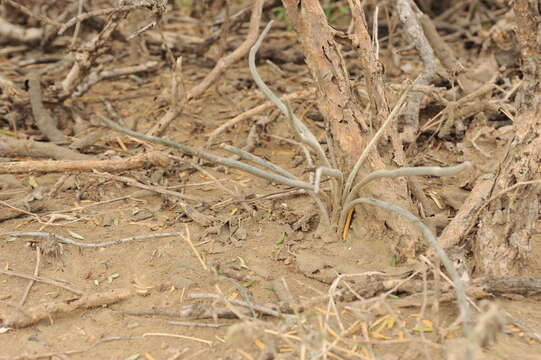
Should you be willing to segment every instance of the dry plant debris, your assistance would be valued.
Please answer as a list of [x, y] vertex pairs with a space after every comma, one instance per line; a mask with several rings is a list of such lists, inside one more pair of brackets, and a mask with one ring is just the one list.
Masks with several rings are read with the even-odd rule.
[[541, 148], [541, 56], [539, 0], [465, 2], [457, 0], [399, 0], [394, 2], [254, 0], [167, 1], [163, 0], [35, 1], [4, 0], [0, 2], [0, 262], [0, 345], [0, 359], [79, 358], [140, 358], [347, 359], [412, 358], [480, 359], [490, 356], [527, 357], [539, 351], [541, 316], [534, 306], [541, 294], [539, 256]]

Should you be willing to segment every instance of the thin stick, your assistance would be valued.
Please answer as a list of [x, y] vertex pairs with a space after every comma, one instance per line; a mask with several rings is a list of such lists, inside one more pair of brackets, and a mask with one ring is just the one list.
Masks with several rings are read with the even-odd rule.
[[[274, 103], [269, 100], [260, 105], [253, 108], [240, 114], [229, 120], [208, 134], [207, 146], [210, 146], [211, 144], [218, 135], [224, 132], [224, 131], [240, 122], [250, 118], [263, 112], [273, 107]], [[282, 99], [285, 101], [292, 101], [300, 98], [304, 98], [313, 95], [316, 91], [315, 87], [294, 92], [283, 96]]]
[[178, 143], [165, 139], [136, 132], [122, 126], [98, 114], [102, 121], [110, 127], [114, 129], [139, 139], [156, 143], [175, 148], [187, 154], [205, 159], [214, 163], [241, 170], [256, 176], [287, 185], [298, 188], [309, 189], [313, 189], [313, 185], [306, 182], [287, 178], [283, 176], [267, 172], [249, 165], [236, 160], [220, 157], [198, 148], [194, 148], [188, 145]]
[[[75, 160], [60, 160], [54, 161], [50, 160], [34, 161], [5, 162], [0, 163], [0, 174], [19, 174], [33, 172], [60, 173], [64, 173], [88, 171], [96, 170], [103, 171], [124, 171], [134, 169], [146, 168], [154, 166], [169, 167], [170, 163], [166, 155], [162, 153], [153, 151], [132, 156], [118, 160], [109, 159], [107, 160], [98, 160], [86, 157]], [[32, 146], [31, 142], [26, 145]], [[20, 146], [25, 146], [22, 142]], [[0, 136], [0, 141], [3, 140]]]
[[347, 195], [340, 217], [339, 228], [342, 229], [346, 216], [352, 208], [351, 203], [352, 199], [357, 196], [360, 189], [372, 181], [382, 177], [386, 177], [417, 176], [453, 176], [472, 166], [471, 162], [467, 161], [453, 167], [409, 167], [392, 170], [379, 170], [371, 173], [356, 184]]
[[74, 207], [68, 209], [45, 213], [44, 215], [46, 215], [54, 213], [59, 214], [84, 210], [92, 207], [104, 205], [119, 201], [126, 200], [132, 198], [142, 197], [152, 195], [155, 193], [148, 190], [141, 190], [135, 192], [130, 195], [123, 196], [90, 204], [84, 206]]
[[[41, 249], [38, 245], [36, 248], [36, 263], [33, 276], [37, 278], [39, 274], [39, 269], [41, 261]], [[22, 298], [21, 299], [18, 306], [22, 307], [26, 301], [26, 300], [31, 289], [36, 280], [32, 279], [31, 279], [26, 288]]]
[[479, 212], [481, 211], [493, 201], [509, 192], [514, 190], [519, 187], [524, 186], [536, 184], [541, 184], [541, 179], [535, 179], [537, 180], [526, 181], [517, 183], [503, 190], [489, 199], [487, 202], [477, 211]]
[[297, 177], [288, 171], [262, 158], [260, 158], [248, 152], [238, 148], [226, 144], [222, 144], [221, 147], [226, 150], [235, 154], [244, 159], [255, 163], [288, 178], [294, 179], [298, 179]]
[[[80, 31], [81, 22], [77, 22], [72, 38], [71, 44], [71, 48], [74, 48], [77, 39]], [[79, 0], [78, 7], [78, 16], [81, 16], [84, 6], [84, 0]]]
[[[264, 0], [254, 0], [252, 7], [252, 11], [250, 19], [248, 34], [244, 42], [231, 53], [219, 59], [215, 66], [198, 85], [189, 90], [186, 94], [185, 101], [188, 101], [201, 95], [206, 91], [227, 68], [240, 59], [245, 56], [249, 49], [256, 40], [259, 29], [261, 18], [263, 4]], [[164, 117], [160, 121], [153, 126], [151, 130], [146, 133], [149, 135], [158, 135], [164, 131], [174, 119], [176, 116]]]
[[11, 276], [18, 277], [35, 281], [44, 283], [58, 287], [64, 289], [73, 293], [77, 295], [82, 295], [85, 293], [81, 291], [64, 284], [57, 280], [46, 278], [36, 276], [18, 272], [10, 270], [6, 270], [0, 269], [0, 274]]
[[[248, 308], [260, 312], [260, 313], [276, 317], [284, 317], [284, 314], [281, 313], [266, 306], [254, 304], [253, 303], [240, 300], [232, 299], [226, 300], [233, 304]], [[221, 299], [223, 295], [209, 294], [205, 294], [197, 293], [188, 295], [189, 298], [196, 299]]]
[[351, 202], [355, 205], [360, 204], [368, 204], [377, 206], [397, 213], [405, 217], [418, 227], [420, 229], [428, 243], [435, 251], [438, 256], [441, 260], [452, 280], [455, 287], [457, 299], [463, 322], [464, 333], [466, 337], [470, 335], [471, 331], [470, 316], [470, 312], [465, 292], [464, 285], [456, 269], [448, 257], [445, 251], [436, 239], [428, 227], [419, 220], [419, 218], [407, 211], [395, 205], [386, 202], [371, 198], [359, 198]]
[[185, 235], [181, 235], [188, 244], [198, 260], [205, 271], [209, 271], [208, 267], [202, 258], [199, 252], [195, 247], [192, 241], [191, 240], [189, 228], [187, 224], [185, 224], [185, 228], [186, 232]]
[[292, 112], [290, 108], [279, 99], [265, 83], [260, 76], [255, 65], [255, 56], [262, 42], [266, 36], [272, 25], [273, 21], [270, 21], [267, 25], [250, 51], [249, 56], [249, 65], [250, 71], [254, 80], [260, 89], [267, 97], [271, 101], [275, 104], [278, 108], [290, 121], [291, 126], [301, 141], [312, 148], [318, 155], [324, 166], [330, 167], [330, 164], [321, 146], [313, 134]]
[[188, 336], [175, 334], [167, 333], [145, 333], [141, 336], [146, 337], [153, 336], [166, 337], [170, 337], [182, 339], [186, 340], [190, 340], [206, 344], [210, 347], [212, 345], [212, 341], [210, 341], [199, 338]]
[[114, 77], [118, 77], [142, 72], [150, 72], [158, 70], [161, 66], [159, 62], [151, 60], [141, 64], [108, 70], [92, 72], [78, 85], [74, 91], [73, 96], [80, 97], [86, 93], [92, 86], [101, 81], [105, 79], [109, 79]]
[[119, 176], [107, 173], [96, 171], [88, 175], [93, 177], [94, 176], [101, 178], [104, 178], [122, 182], [128, 185], [143, 189], [148, 190], [168, 196], [203, 203], [207, 202], [202, 198], [200, 198], [189, 195], [166, 189], [162, 187], [158, 186], [154, 186], [143, 184], [132, 178], [124, 176]]
[[60, 27], [58, 31], [58, 35], [62, 35], [66, 30], [72, 26], [92, 17], [106, 15], [117, 12], [127, 11], [139, 8], [145, 6], [144, 3], [140, 5], [130, 5], [113, 8], [100, 9], [92, 11], [87, 13], [81, 14], [71, 19]]
[[344, 190], [342, 195], [344, 200], [345, 200], [350, 191], [352, 184], [356, 177], [359, 170], [368, 156], [369, 152], [373, 149], [383, 134], [385, 130], [397, 116], [399, 114], [402, 107], [412, 86], [410, 84], [402, 94], [401, 96], [386, 120], [381, 126], [365, 148], [356, 163], [353, 169], [350, 173], [346, 182], [344, 186]]
[[230, 324], [222, 323], [210, 323], [192, 322], [172, 321], [168, 321], [167, 323], [171, 325], [181, 326], [200, 327], [204, 327], [217, 328], [227, 326], [231, 325]]
[[182, 232], [168, 233], [157, 234], [141, 235], [125, 238], [115, 240], [101, 243], [82, 243], [62, 236], [57, 234], [45, 232], [5, 232], [0, 234], [1, 235], [6, 235], [16, 237], [28, 237], [47, 238], [52, 237], [62, 243], [73, 245], [78, 247], [89, 248], [104, 247], [122, 244], [133, 241], [150, 239], [168, 237], [175, 237], [183, 234]]
[[221, 180], [217, 178], [210, 172], [198, 165], [194, 162], [188, 162], [184, 159], [178, 156], [173, 155], [169, 155], [169, 158], [177, 160], [188, 164], [193, 167], [198, 171], [202, 173], [208, 177], [212, 179], [212, 181], [208, 181], [199, 183], [178, 185], [174, 187], [189, 187], [193, 186], [200, 187], [203, 185], [214, 184], [225, 192], [226, 192], [235, 197], [239, 197], [239, 194], [223, 185], [222, 182], [229, 181], [233, 181], [230, 179], [225, 179]]
[[[435, 76], [436, 64], [436, 59], [432, 48], [426, 37], [415, 13], [412, 8], [414, 5], [412, 0], [397, 0], [396, 6], [399, 17], [404, 26], [404, 30], [414, 44], [422, 60], [424, 67], [421, 73], [414, 82], [414, 85], [420, 85], [425, 86], [429, 84]], [[404, 140], [410, 143], [415, 141], [419, 126], [419, 112], [420, 104], [424, 95], [421, 91], [413, 90], [409, 95], [408, 103], [403, 115], [405, 128], [403, 134]]]
[[11, 0], [4, 0], [8, 3], [13, 7], [17, 9], [25, 14], [30, 17], [33, 18], [37, 19], [43, 23], [46, 24], [52, 25], [56, 27], [60, 27], [62, 24], [56, 21], [45, 16], [41, 15], [35, 13], [31, 10], [15, 1]]

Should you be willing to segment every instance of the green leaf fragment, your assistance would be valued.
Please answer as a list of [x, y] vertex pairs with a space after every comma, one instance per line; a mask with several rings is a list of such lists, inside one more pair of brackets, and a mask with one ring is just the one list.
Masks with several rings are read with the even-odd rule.
[[80, 240], [85, 240], [84, 236], [81, 235], [70, 230], [68, 230], [68, 233], [74, 238]]

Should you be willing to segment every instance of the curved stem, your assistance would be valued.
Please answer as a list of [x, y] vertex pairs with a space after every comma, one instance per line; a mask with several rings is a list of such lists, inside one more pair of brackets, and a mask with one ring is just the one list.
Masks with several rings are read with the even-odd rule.
[[298, 188], [310, 190], [314, 191], [314, 186], [307, 182], [295, 179], [291, 179], [284, 176], [268, 172], [254, 167], [236, 160], [220, 157], [200, 149], [183, 144], [178, 143], [165, 139], [157, 137], [145, 135], [131, 130], [120, 125], [98, 114], [102, 121], [110, 127], [118, 131], [142, 140], [156, 143], [175, 148], [187, 154], [205, 159], [214, 163], [241, 170], [250, 174], [276, 182]]
[[419, 218], [411, 213], [395, 205], [382, 201], [371, 198], [359, 198], [351, 202], [353, 207], [358, 204], [369, 204], [395, 212], [405, 217], [419, 228], [430, 246], [434, 249], [452, 280], [455, 288], [458, 305], [462, 317], [464, 333], [466, 337], [470, 334], [470, 313], [465, 292], [464, 285], [458, 273], [442, 247], [438, 242], [430, 230], [425, 224], [421, 222]]
[[293, 113], [288, 105], [287, 105], [279, 99], [265, 83], [260, 76], [255, 65], [255, 56], [262, 42], [266, 36], [272, 25], [273, 21], [271, 21], [265, 28], [258, 39], [249, 52], [249, 65], [250, 71], [254, 80], [262, 92], [266, 95], [269, 100], [275, 104], [278, 108], [288, 119], [299, 140], [312, 148], [318, 155], [324, 166], [330, 167], [330, 164], [321, 146], [313, 134]]
[[[342, 172], [339, 170], [334, 168], [326, 167], [322, 166], [324, 167], [319, 167], [315, 170], [314, 187], [314, 192], [317, 194], [319, 191], [320, 187], [321, 177], [324, 175], [332, 177], [341, 180], [342, 178]], [[334, 193], [333, 196], [335, 195]]]
[[[285, 177], [292, 179], [299, 180], [299, 178], [293, 174], [286, 170], [262, 158], [256, 156], [248, 152], [233, 146], [225, 144], [222, 144], [221, 147], [226, 150], [239, 156], [239, 157], [257, 164], [275, 172]], [[317, 191], [313, 190], [317, 193]]]
[[[467, 161], [463, 163], [452, 167], [409, 167], [392, 170], [380, 170], [372, 172], [356, 184], [347, 195], [345, 200], [343, 209], [341, 213], [341, 218], [344, 219], [348, 212], [346, 209], [351, 209], [350, 203], [352, 200], [358, 193], [360, 189], [372, 181], [384, 177], [417, 176], [453, 176], [468, 168], [472, 167], [471, 162]], [[341, 219], [340, 224], [343, 224]]]

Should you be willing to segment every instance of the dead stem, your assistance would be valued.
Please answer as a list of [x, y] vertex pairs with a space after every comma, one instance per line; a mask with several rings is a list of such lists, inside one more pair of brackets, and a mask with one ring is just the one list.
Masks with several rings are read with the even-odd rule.
[[24, 237], [47, 238], [51, 237], [60, 242], [61, 243], [72, 245], [79, 247], [88, 248], [104, 247], [116, 245], [134, 241], [151, 239], [167, 237], [174, 237], [183, 235], [183, 232], [168, 233], [156, 234], [140, 235], [132, 237], [118, 239], [116, 240], [99, 243], [82, 243], [65, 237], [57, 234], [46, 232], [3, 232], [5, 233], [0, 233], [0, 235], [5, 235], [15, 237]]
[[311, 131], [294, 115], [289, 106], [280, 100], [264, 82], [257, 71], [255, 63], [255, 56], [261, 44], [271, 27], [273, 22], [271, 21], [267, 25], [250, 51], [249, 58], [249, 63], [250, 71], [254, 80], [260, 89], [267, 97], [271, 101], [275, 104], [278, 108], [290, 121], [291, 126], [299, 140], [307, 145], [315, 151], [324, 166], [330, 167], [330, 164], [321, 146]]
[[370, 152], [375, 146], [384, 133], [386, 129], [395, 119], [399, 114], [407, 98], [407, 96], [411, 88], [410, 84], [404, 91], [395, 105], [393, 109], [385, 121], [381, 126], [373, 137], [364, 149], [362, 153], [359, 158], [355, 164], [346, 181], [342, 193], [342, 202], [344, 202], [349, 194], [353, 183], [356, 177], [358, 172], [363, 164], [367, 158]]
[[[413, 9], [416, 6], [412, 0], [398, 0], [396, 4], [398, 14], [410, 39], [415, 45], [423, 62], [424, 68], [421, 73], [414, 82], [414, 86], [418, 85], [425, 86], [429, 85], [435, 76], [436, 66], [436, 61], [433, 50], [428, 41]], [[404, 142], [411, 143], [415, 141], [419, 127], [419, 118], [420, 104], [424, 95], [421, 91], [412, 90], [408, 96], [408, 100], [406, 108], [403, 115], [405, 127], [403, 133]]]
[[[215, 66], [198, 85], [189, 90], [185, 95], [185, 102], [202, 95], [216, 80], [223, 73], [234, 63], [243, 57], [248, 51], [257, 38], [262, 12], [263, 0], [256, 0], [253, 2], [248, 35], [244, 42], [231, 53], [219, 59]], [[147, 133], [147, 135], [159, 135], [163, 133], [169, 125], [175, 118], [178, 112], [167, 113], [171, 116], [164, 117], [157, 122]], [[176, 106], [180, 109], [183, 105], [171, 105]], [[173, 102], [178, 104], [178, 98]]]
[[26, 300], [31, 289], [36, 280], [34, 279], [38, 278], [40, 265], [41, 263], [41, 249], [38, 245], [35, 250], [36, 252], [36, 262], [34, 271], [33, 276], [34, 278], [32, 278], [25, 289], [24, 293], [19, 303], [19, 306], [22, 307], [26, 301]]
[[35, 71], [29, 75], [29, 94], [34, 120], [37, 126], [45, 137], [46, 136], [51, 142], [64, 142], [66, 139], [63, 133], [57, 128], [58, 124], [58, 120], [52, 116], [50, 112], [44, 107], [41, 92], [40, 76]]
[[241, 170], [250, 174], [276, 182], [295, 187], [306, 189], [313, 189], [313, 185], [303, 181], [286, 178], [286, 177], [267, 172], [241, 162], [236, 160], [220, 157], [198, 148], [194, 148], [188, 145], [178, 143], [165, 139], [157, 137], [145, 135], [131, 130], [117, 124], [106, 118], [101, 115], [99, 115], [103, 122], [115, 130], [122, 132], [139, 139], [153, 142], [175, 148], [187, 154], [205, 159], [214, 163]]
[[[229, 128], [235, 125], [240, 122], [255, 116], [273, 107], [274, 103], [270, 101], [266, 102], [240, 114], [229, 120], [208, 134], [207, 147], [209, 147], [214, 141], [216, 137], [225, 131]], [[294, 92], [283, 96], [283, 101], [292, 101], [297, 99], [301, 99], [313, 95], [316, 91], [315, 87]]]
[[81, 290], [75, 289], [65, 284], [58, 280], [41, 277], [18, 272], [10, 270], [6, 270], [0, 269], [0, 273], [5, 275], [10, 276], [18, 277], [34, 281], [40, 282], [61, 288], [66, 290], [77, 295], [81, 295], [85, 294]]
[[405, 176], [453, 176], [467, 169], [472, 167], [471, 162], [467, 161], [453, 167], [411, 167], [401, 168], [394, 170], [380, 170], [372, 172], [356, 184], [348, 194], [345, 200], [341, 213], [339, 225], [339, 229], [343, 228], [347, 214], [353, 208], [352, 201], [355, 196], [357, 196], [362, 187], [376, 179], [384, 177], [389, 178]]
[[430, 229], [419, 220], [419, 218], [407, 211], [397, 206], [378, 200], [370, 198], [358, 198], [351, 203], [358, 204], [368, 204], [377, 206], [397, 213], [405, 217], [418, 227], [420, 229], [428, 243], [436, 253], [450, 276], [456, 289], [456, 294], [459, 307], [462, 318], [465, 336], [469, 336], [471, 329], [471, 320], [470, 313], [463, 283], [456, 269], [450, 260], [442, 247], [435, 238]]

